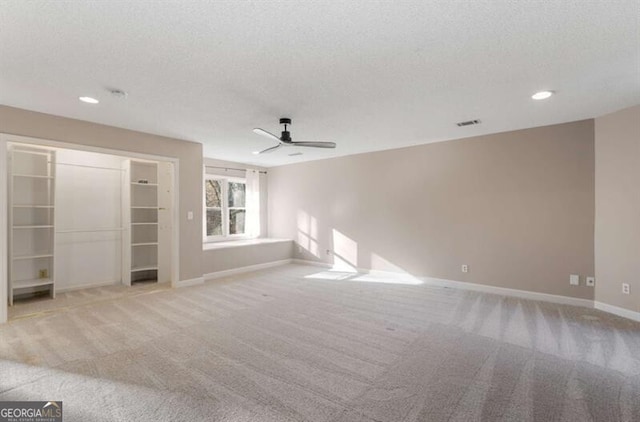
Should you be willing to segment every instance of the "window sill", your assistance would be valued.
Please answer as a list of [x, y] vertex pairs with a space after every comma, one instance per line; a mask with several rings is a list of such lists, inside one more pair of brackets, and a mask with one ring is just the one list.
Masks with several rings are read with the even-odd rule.
[[205, 243], [203, 245], [203, 250], [209, 250], [224, 249], [238, 247], [266, 244], [287, 242], [291, 242], [292, 239], [264, 238], [260, 238], [256, 239], [243, 239], [226, 241]]

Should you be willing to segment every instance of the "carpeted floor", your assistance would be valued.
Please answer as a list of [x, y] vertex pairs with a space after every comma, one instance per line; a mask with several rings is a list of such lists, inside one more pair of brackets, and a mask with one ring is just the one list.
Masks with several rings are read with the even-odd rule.
[[11, 311], [20, 317], [0, 327], [0, 400], [64, 400], [65, 421], [325, 421], [329, 422], [472, 421], [640, 421], [640, 324], [593, 310], [409, 283], [327, 272], [317, 268], [292, 265], [177, 290], [151, 286], [124, 292], [119, 289], [96, 289], [61, 296], [55, 303], [24, 305]]

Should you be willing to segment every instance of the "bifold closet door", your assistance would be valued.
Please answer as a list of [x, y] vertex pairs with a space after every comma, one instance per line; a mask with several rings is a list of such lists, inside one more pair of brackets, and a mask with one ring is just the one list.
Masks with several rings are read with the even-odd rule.
[[120, 283], [122, 275], [122, 158], [79, 151], [63, 150], [58, 153], [56, 172], [56, 246], [55, 261], [57, 289], [62, 290]]

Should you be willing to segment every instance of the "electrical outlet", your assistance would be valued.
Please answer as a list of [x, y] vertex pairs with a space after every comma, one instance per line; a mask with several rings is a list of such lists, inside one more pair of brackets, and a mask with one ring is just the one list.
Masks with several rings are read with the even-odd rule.
[[573, 285], [578, 286], [579, 284], [579, 275], [573, 274], [571, 274], [570, 277], [570, 285]]
[[461, 267], [461, 271], [464, 273], [468, 273], [469, 269], [469, 268], [467, 264], [463, 264]]
[[622, 293], [627, 295], [630, 294], [630, 285], [627, 283], [622, 283]]
[[586, 286], [593, 287], [595, 286], [595, 277], [591, 276], [592, 277], [586, 277]]

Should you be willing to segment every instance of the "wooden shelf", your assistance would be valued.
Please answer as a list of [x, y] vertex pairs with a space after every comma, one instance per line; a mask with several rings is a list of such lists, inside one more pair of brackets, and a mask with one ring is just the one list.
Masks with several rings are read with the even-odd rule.
[[48, 258], [53, 257], [53, 254], [47, 252], [47, 253], [36, 254], [30, 255], [18, 255], [13, 257], [13, 260], [22, 260], [33, 259]]
[[25, 288], [36, 287], [48, 285], [53, 285], [53, 280], [46, 278], [47, 279], [42, 279], [20, 280], [14, 280], [12, 283], [12, 288], [13, 290]]

